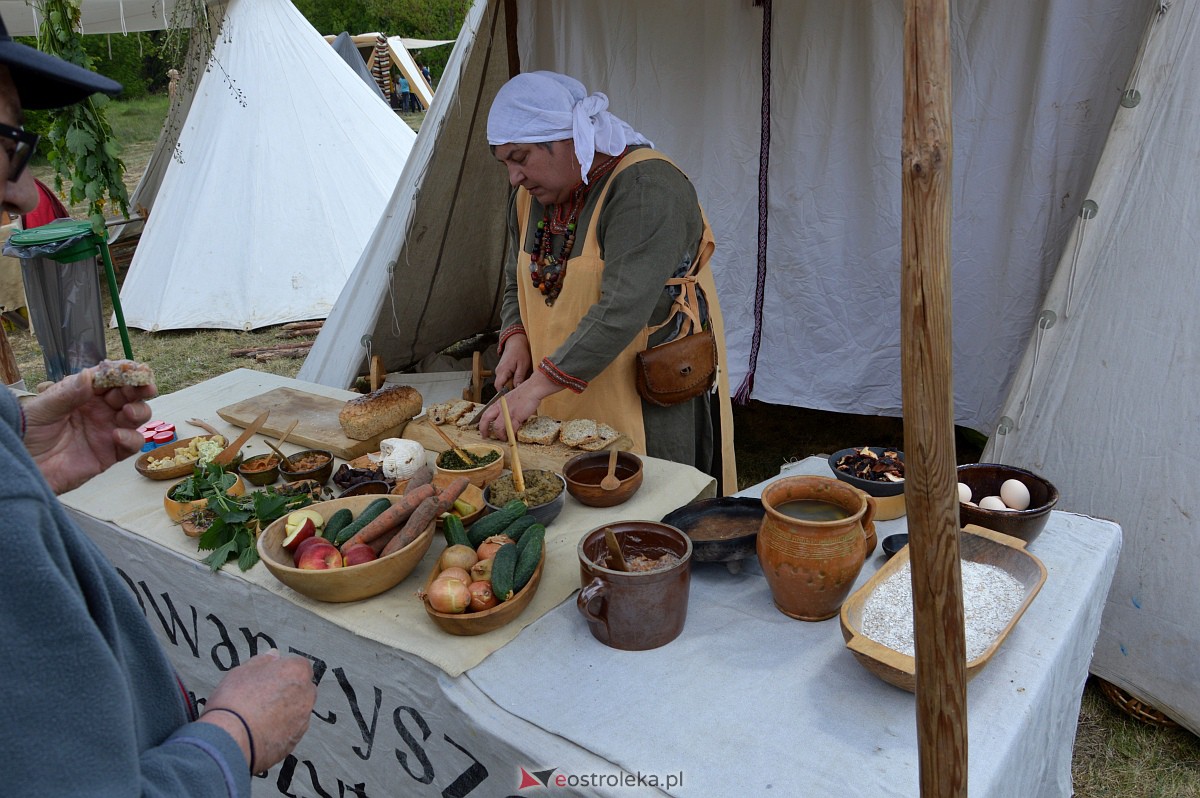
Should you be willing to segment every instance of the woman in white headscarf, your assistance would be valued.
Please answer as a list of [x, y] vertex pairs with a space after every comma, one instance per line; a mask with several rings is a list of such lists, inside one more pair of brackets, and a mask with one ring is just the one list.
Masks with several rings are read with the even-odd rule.
[[[631, 437], [637, 452], [694, 466], [721, 475], [723, 492], [737, 490], [721, 320], [708, 263], [713, 240], [691, 182], [643, 136], [607, 110], [608, 98], [602, 93], [589, 94], [576, 79], [549, 71], [517, 75], [500, 89], [490, 111], [487, 134], [494, 156], [506, 167], [513, 188], [509, 209], [510, 236], [496, 385], [514, 384], [506, 400], [514, 426], [537, 414], [563, 420], [591, 418]], [[715, 447], [710, 394], [665, 408], [642, 400], [635, 387], [635, 353], [673, 337], [676, 324], [654, 330], [671, 316], [673, 299], [666, 282], [687, 272], [697, 261], [708, 319], [718, 338], [721, 394], [720, 447]], [[494, 405], [480, 419], [481, 433], [498, 438], [506, 437], [500, 405]]]

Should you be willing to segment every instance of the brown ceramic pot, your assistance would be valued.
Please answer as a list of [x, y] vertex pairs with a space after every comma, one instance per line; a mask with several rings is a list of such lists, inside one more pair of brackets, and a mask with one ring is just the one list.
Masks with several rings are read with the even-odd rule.
[[[765, 512], [757, 541], [757, 554], [777, 608], [786, 615], [802, 620], [817, 621], [833, 617], [849, 594], [867, 556], [867, 538], [874, 538], [875, 499], [849, 485], [832, 478], [819, 476], [791, 476], [769, 483], [761, 497]], [[804, 500], [827, 502], [841, 508], [848, 516], [835, 520], [807, 520], [790, 516], [776, 509], [790, 502]]]
[[[586, 620], [593, 637], [612, 648], [633, 651], [646, 650], [663, 646], [678, 637], [685, 624], [690, 584], [691, 540], [679, 530], [663, 523], [644, 521], [626, 521], [606, 525], [590, 531], [580, 541], [577, 548], [582, 589], [577, 598], [577, 607]], [[605, 538], [605, 529], [612, 529], [626, 558], [642, 555], [655, 559], [666, 553], [674, 553], [681, 561], [665, 569], [643, 572], [622, 572], [607, 567], [608, 553]]]

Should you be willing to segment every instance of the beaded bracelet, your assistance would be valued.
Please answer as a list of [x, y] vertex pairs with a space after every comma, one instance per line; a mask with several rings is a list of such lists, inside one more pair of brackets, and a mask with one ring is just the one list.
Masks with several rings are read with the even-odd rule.
[[244, 728], [248, 739], [249, 749], [249, 768], [252, 775], [254, 772], [253, 766], [256, 756], [254, 739], [247, 721], [240, 713], [232, 709], [221, 707], [214, 707], [206, 709], [206, 713], [216, 711], [223, 711], [232, 714], [240, 721]]

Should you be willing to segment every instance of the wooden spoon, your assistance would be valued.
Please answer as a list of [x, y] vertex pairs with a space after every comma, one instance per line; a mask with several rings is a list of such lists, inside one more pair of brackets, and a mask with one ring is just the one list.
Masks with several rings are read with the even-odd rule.
[[615, 471], [619, 450], [614, 446], [609, 449], [608, 469], [606, 476], [600, 481], [600, 486], [603, 490], [610, 491], [617, 489], [621, 484], [621, 480], [615, 476]]
[[191, 425], [195, 426], [205, 431], [211, 435], [219, 435], [224, 436], [215, 429], [215, 427], [200, 419], [194, 418], [190, 418], [185, 421]]
[[429, 420], [427, 422], [437, 433], [456, 455], [469, 465], [476, 466], [478, 465], [476, 458], [472, 455], [459, 447], [440, 427]]
[[222, 466], [229, 466], [240, 450], [252, 435], [256, 433], [267, 420], [269, 411], [263, 413], [255, 419], [251, 423], [235, 441], [224, 449], [213, 458], [213, 462]]
[[298, 425], [299, 419], [295, 419], [291, 423], [280, 437], [275, 445], [281, 448], [287, 438], [296, 427]]
[[519, 457], [517, 441], [506, 398], [503, 394], [500, 399], [508, 437], [511, 448], [512, 469], [514, 486], [518, 494], [523, 494], [526, 489]]
[[610, 569], [618, 571], [628, 571], [623, 553], [620, 546], [619, 542], [611, 528], [605, 528], [604, 533], [606, 542], [609, 550], [608, 565]]

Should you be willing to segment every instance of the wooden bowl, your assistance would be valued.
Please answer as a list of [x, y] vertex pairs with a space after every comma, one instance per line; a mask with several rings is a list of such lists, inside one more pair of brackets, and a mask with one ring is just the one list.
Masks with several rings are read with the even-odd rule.
[[[960, 533], [960, 555], [963, 560], [998, 566], [1019, 581], [1025, 588], [1024, 599], [1007, 624], [983, 653], [966, 663], [966, 678], [969, 682], [984, 668], [1015, 626], [1046, 580], [1047, 572], [1041, 561], [1026, 551], [1024, 541], [977, 526], [969, 526]], [[846, 646], [866, 669], [888, 683], [910, 692], [915, 692], [915, 658], [896, 651], [862, 634], [862, 611], [867, 600], [878, 586], [909, 562], [909, 549], [906, 545], [889, 559], [873, 576], [844, 602], [840, 611], [840, 624]]]
[[[396, 586], [413, 571], [428, 549], [434, 536], [434, 527], [432, 523], [408, 546], [384, 557], [357, 565], [326, 570], [305, 570], [294, 567], [291, 553], [281, 547], [286, 534], [286, 515], [272, 523], [258, 536], [257, 549], [261, 559], [273, 576], [293, 590], [315, 600], [327, 602], [352, 602], [378, 595]], [[347, 508], [356, 516], [371, 503], [382, 497], [375, 495], [367, 495], [314, 503], [307, 508], [319, 512], [327, 521], [338, 509]], [[394, 504], [402, 497], [388, 497]]]
[[149, 469], [150, 458], [159, 459], [173, 456], [177, 450], [186, 449], [192, 441], [199, 439], [211, 439], [213, 435], [202, 435], [177, 440], [139, 455], [134, 462], [134, 466], [138, 473], [152, 480], [180, 479], [191, 475], [198, 461], [194, 460], [184, 464], [162, 469]]
[[[465, 526], [469, 526], [489, 511], [484, 500], [484, 492], [480, 487], [470, 483], [463, 491], [459, 498], [463, 501], [475, 507], [475, 511], [465, 516], [459, 516]], [[433, 485], [440, 490], [444, 488], [456, 477], [452, 471], [444, 474], [436, 474], [433, 480]], [[444, 525], [440, 516], [436, 521], [438, 529]]]
[[[321, 485], [326, 484], [333, 472], [334, 458], [330, 451], [318, 449], [308, 449], [289, 455], [286, 461], [280, 463], [279, 472], [283, 479], [288, 482], [294, 482], [309, 479], [315, 480]], [[324, 464], [316, 467], [302, 470], [293, 470], [290, 464], [299, 461], [304, 455], [322, 455], [327, 458]]]
[[[545, 563], [546, 550], [543, 542], [542, 556], [529, 582], [511, 599], [487, 610], [457, 614], [437, 612], [430, 607], [428, 598], [422, 599], [427, 614], [439, 628], [451, 634], [465, 636], [482, 634], [502, 627], [520, 615], [529, 604], [537, 590]], [[426, 592], [438, 574], [431, 572], [425, 585]]]
[[387, 482], [382, 480], [370, 480], [355, 484], [343, 491], [338, 498], [349, 498], [354, 496], [367, 495], [375, 495], [386, 494], [391, 492], [393, 486]]
[[[272, 453], [266, 453], [247, 458], [240, 463], [237, 468], [238, 474], [252, 485], [260, 487], [274, 484], [279, 476], [279, 456]], [[258, 468], [257, 465], [267, 462], [273, 463], [265, 468]]]
[[463, 450], [472, 455], [482, 455], [495, 451], [499, 457], [485, 465], [469, 469], [452, 469], [444, 468], [438, 463], [445, 452], [439, 453], [435, 461], [436, 473], [440, 475], [446, 475], [452, 478], [465, 475], [473, 485], [481, 489], [488, 483], [500, 476], [504, 469], [504, 451], [501, 446], [490, 444], [461, 445]]
[[959, 502], [960, 525], [975, 524], [1032, 543], [1043, 530], [1048, 520], [1050, 511], [1055, 505], [1059, 497], [1058, 489], [1047, 480], [1027, 470], [1002, 464], [977, 463], [957, 466], [958, 480], [970, 487], [976, 500], [989, 495], [998, 495], [1002, 484], [1008, 479], [1017, 479], [1026, 485], [1030, 494], [1030, 506], [1025, 510], [991, 510]]
[[604, 490], [599, 484], [607, 474], [609, 451], [596, 451], [576, 455], [564, 464], [562, 474], [565, 480], [567, 492], [583, 504], [596, 507], [609, 507], [624, 503], [640, 489], [643, 481], [643, 463], [637, 455], [624, 451], [618, 453], [614, 474], [620, 481], [620, 485], [612, 490]]
[[[177, 501], [169, 497], [170, 493], [185, 480], [180, 480], [169, 487], [163, 499], [165, 511], [172, 522], [177, 524], [181, 523], [184, 517], [196, 510], [206, 508], [209, 500], [205, 498], [187, 502]], [[239, 496], [244, 494], [246, 490], [246, 483], [238, 474], [234, 473], [235, 482], [225, 493], [230, 496]]]

